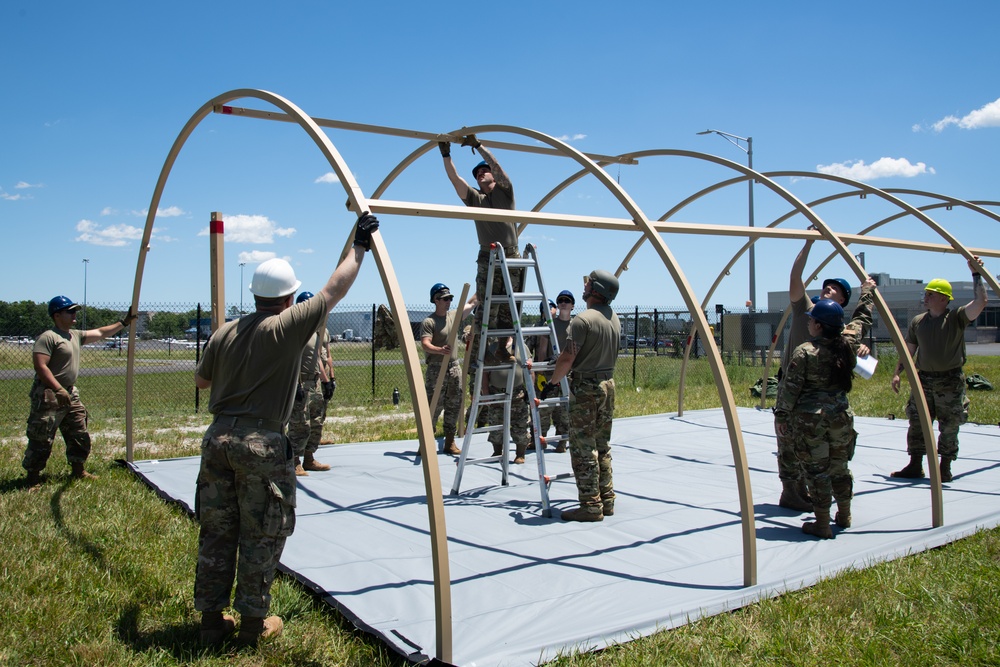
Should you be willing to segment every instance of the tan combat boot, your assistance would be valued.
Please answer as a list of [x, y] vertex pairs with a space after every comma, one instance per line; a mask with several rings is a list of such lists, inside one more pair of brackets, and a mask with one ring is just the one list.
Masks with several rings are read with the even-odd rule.
[[898, 471], [892, 472], [890, 476], [894, 478], [915, 479], [926, 477], [922, 468], [923, 454], [911, 454], [910, 461], [905, 467]]
[[598, 522], [603, 521], [604, 516], [600, 507], [592, 508], [582, 506], [561, 512], [561, 519], [564, 521], [587, 522]]
[[91, 474], [84, 469], [84, 462], [71, 462], [71, 476], [76, 479], [93, 480], [98, 478], [98, 476]]
[[270, 616], [266, 618], [244, 616], [241, 621], [241, 625], [236, 642], [244, 646], [254, 647], [258, 644], [259, 640], [280, 636], [283, 630], [283, 623], [280, 617], [276, 616]]
[[311, 471], [327, 471], [331, 469], [330, 465], [322, 463], [316, 460], [312, 452], [306, 452], [302, 467], [304, 470]]
[[461, 449], [456, 445], [455, 438], [452, 434], [452, 436], [447, 436], [445, 442], [444, 446], [443, 453], [456, 456], [461, 454]]
[[231, 636], [235, 628], [235, 619], [231, 616], [218, 611], [216, 612], [203, 612], [201, 617], [200, 638], [201, 645], [214, 645], [223, 643]]
[[953, 475], [951, 469], [951, 459], [947, 459], [942, 457], [940, 461], [940, 476], [942, 482], [951, 482], [953, 479]]
[[851, 528], [851, 500], [845, 501], [838, 501], [837, 504], [838, 509], [835, 518], [836, 525], [841, 528]]
[[525, 459], [526, 445], [517, 444], [515, 450], [515, 457], [513, 461], [514, 464], [525, 464]]
[[802, 527], [802, 531], [807, 534], [812, 535], [821, 539], [832, 539], [833, 535], [830, 523], [830, 512], [828, 508], [825, 510], [816, 510], [814, 513], [817, 521], [804, 523]]
[[812, 505], [800, 495], [798, 487], [799, 484], [797, 480], [782, 480], [782, 492], [779, 499], [779, 506], [801, 512], [808, 512], [813, 509]]
[[295, 466], [295, 476], [309, 476], [309, 474], [304, 468], [301, 461], [300, 457], [296, 456], [294, 460]]

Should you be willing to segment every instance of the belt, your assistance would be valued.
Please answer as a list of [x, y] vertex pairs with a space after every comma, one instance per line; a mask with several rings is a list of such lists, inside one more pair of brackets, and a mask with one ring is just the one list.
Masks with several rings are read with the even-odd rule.
[[613, 379], [613, 371], [604, 371], [582, 372], [573, 371], [573, 380], [598, 380], [603, 381]]
[[245, 428], [271, 431], [284, 434], [284, 424], [276, 420], [264, 419], [257, 419], [250, 417], [239, 417], [224, 415], [217, 415], [212, 423], [217, 423], [235, 428]]
[[960, 374], [962, 371], [962, 367], [956, 368], [944, 371], [929, 371], [919, 370], [918, 374], [922, 375], [926, 375], [930, 377], [943, 377]]

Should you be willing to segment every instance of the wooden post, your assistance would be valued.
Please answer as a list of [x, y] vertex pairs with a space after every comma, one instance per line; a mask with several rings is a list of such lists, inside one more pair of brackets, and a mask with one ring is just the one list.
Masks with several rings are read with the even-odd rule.
[[[218, 212], [212, 212], [210, 224], [210, 250], [211, 294], [211, 329], [214, 333], [225, 321], [224, 268], [224, 228], [222, 214]], [[200, 329], [200, 320], [197, 325]]]

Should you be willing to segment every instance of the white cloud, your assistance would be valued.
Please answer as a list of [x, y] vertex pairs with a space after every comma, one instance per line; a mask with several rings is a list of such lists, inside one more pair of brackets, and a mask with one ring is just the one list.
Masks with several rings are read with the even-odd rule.
[[979, 109], [975, 110], [960, 118], [953, 115], [947, 116], [932, 124], [932, 128], [939, 133], [951, 125], [956, 125], [963, 129], [979, 129], [989, 127], [1000, 127], [1000, 97], [998, 99], [985, 105]]
[[[155, 217], [161, 218], [162, 217], [178, 217], [186, 214], [187, 213], [180, 208], [175, 206], [164, 208], [158, 208]], [[148, 214], [148, 209], [143, 209], [139, 211], [132, 210], [132, 215], [139, 217], [146, 217]]]
[[301, 249], [300, 248], [299, 253], [304, 254], [312, 254], [316, 251], [315, 250], [311, 248], [307, 248], [305, 249]]
[[29, 199], [30, 197], [20, 194], [12, 195], [8, 193], [0, 191], [0, 198], [9, 201], [17, 201], [21, 199]]
[[127, 245], [131, 241], [140, 240], [142, 236], [142, 229], [128, 225], [112, 225], [104, 227], [89, 220], [83, 219], [77, 223], [76, 230], [81, 233], [76, 239], [77, 241], [101, 246], [121, 247]]
[[[271, 220], [265, 216], [257, 215], [235, 215], [224, 217], [224, 230], [227, 241], [241, 243], [272, 244], [275, 236], [289, 238], [296, 233], [296, 228], [280, 228]], [[199, 232], [198, 236], [206, 236], [210, 233], [206, 226]]]
[[340, 182], [339, 178], [335, 172], [328, 172], [323, 175], [315, 179], [314, 183], [320, 183], [335, 184]]
[[106, 207], [101, 210], [100, 215], [102, 216], [117, 215], [118, 211], [110, 207]]
[[24, 181], [20, 181], [15, 185], [15, 189], [37, 188], [43, 186], [40, 184], [30, 184]]
[[579, 133], [571, 135], [563, 135], [556, 138], [564, 142], [568, 142], [577, 141], [585, 139], [587, 135]]
[[255, 251], [243, 252], [239, 253], [238, 260], [242, 263], [250, 263], [254, 264], [261, 263], [269, 259], [275, 258], [277, 256], [275, 252], [254, 250]]
[[935, 174], [935, 170], [922, 162], [912, 164], [905, 158], [893, 158], [883, 157], [869, 165], [862, 160], [850, 161], [828, 165], [817, 165], [818, 172], [860, 181], [868, 181], [880, 178], [895, 177], [912, 177], [924, 174]]

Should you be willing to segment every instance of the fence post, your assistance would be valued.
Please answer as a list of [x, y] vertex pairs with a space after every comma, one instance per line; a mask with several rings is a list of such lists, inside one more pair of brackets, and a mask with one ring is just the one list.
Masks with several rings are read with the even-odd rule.
[[[200, 357], [201, 339], [200, 334], [201, 328], [202, 310], [200, 302], [197, 305], [196, 346], [196, 370]], [[195, 413], [199, 413], [199, 404], [200, 394], [197, 385], [195, 387]]]
[[[375, 367], [376, 367], [374, 335], [375, 331], [376, 304], [372, 303], [372, 316], [371, 357], [371, 375], [372, 399], [375, 400], [376, 396], [376, 382]], [[396, 326], [400, 326], [398, 322]]]

